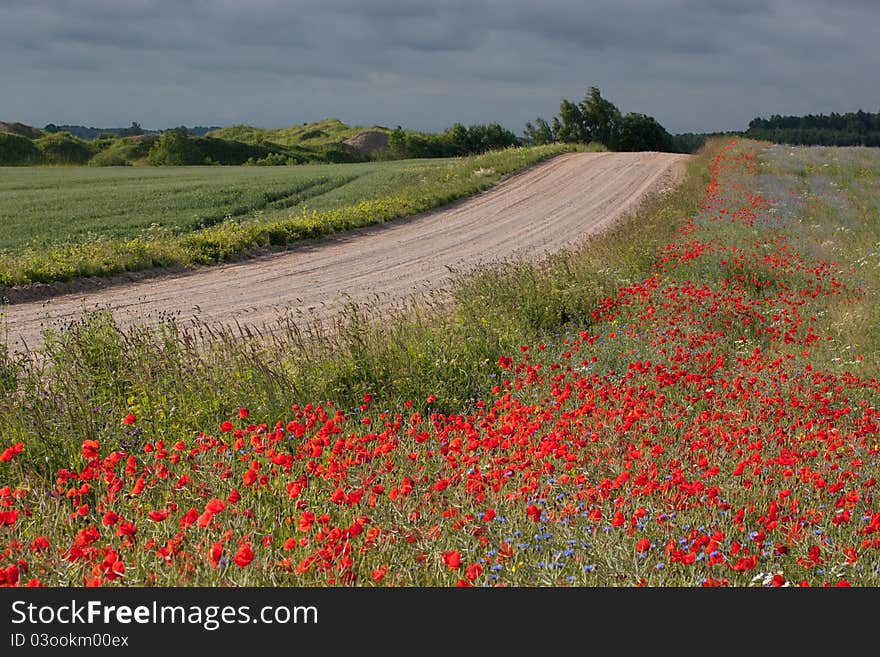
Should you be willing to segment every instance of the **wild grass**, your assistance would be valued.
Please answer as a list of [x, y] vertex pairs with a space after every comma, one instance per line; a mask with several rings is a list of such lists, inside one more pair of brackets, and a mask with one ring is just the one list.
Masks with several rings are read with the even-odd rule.
[[793, 147], [777, 145], [766, 149], [762, 155], [762, 171], [772, 176], [773, 184], [765, 184], [765, 192], [775, 205], [800, 208], [790, 219], [789, 230], [800, 251], [818, 260], [830, 263], [842, 284], [858, 292], [861, 301], [855, 305], [843, 294], [821, 309], [821, 320], [833, 337], [822, 345], [821, 359], [828, 368], [837, 371], [853, 370], [866, 377], [880, 378], [880, 200], [880, 150], [861, 147]]

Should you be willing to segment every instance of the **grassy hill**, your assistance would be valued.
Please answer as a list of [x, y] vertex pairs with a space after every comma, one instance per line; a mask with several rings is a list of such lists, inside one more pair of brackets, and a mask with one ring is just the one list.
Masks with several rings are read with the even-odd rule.
[[205, 136], [252, 144], [260, 144], [271, 143], [284, 146], [293, 146], [306, 149], [337, 145], [365, 130], [380, 131], [391, 134], [389, 129], [381, 126], [363, 127], [349, 126], [338, 119], [326, 119], [321, 121], [276, 129], [267, 129], [244, 125], [234, 125], [209, 132]]
[[[329, 119], [318, 122], [276, 129], [268, 129], [239, 125], [209, 131], [203, 137], [186, 133], [191, 158], [185, 164], [262, 165], [365, 162], [374, 159], [374, 154], [344, 144], [344, 140], [355, 137], [367, 129], [348, 126], [337, 119]], [[150, 156], [150, 151], [162, 136], [159, 132], [134, 136], [104, 136], [93, 139], [84, 139], [65, 131], [47, 132], [20, 123], [0, 122], [0, 166], [63, 165], [121, 166], [157, 164]], [[376, 126], [368, 131], [389, 133], [389, 129]]]
[[520, 145], [520, 139], [498, 124], [464, 126], [458, 123], [441, 133], [426, 133], [398, 128], [349, 126], [338, 119], [326, 119], [321, 121], [274, 129], [237, 125], [211, 130], [200, 136], [185, 127], [138, 135], [104, 135], [94, 139], [85, 139], [65, 131], [41, 131], [19, 123], [0, 123], [0, 166], [59, 165], [123, 166], [134, 165], [200, 165], [209, 164], [232, 165], [291, 165], [311, 163], [351, 163], [394, 159], [448, 157], [469, 155]]

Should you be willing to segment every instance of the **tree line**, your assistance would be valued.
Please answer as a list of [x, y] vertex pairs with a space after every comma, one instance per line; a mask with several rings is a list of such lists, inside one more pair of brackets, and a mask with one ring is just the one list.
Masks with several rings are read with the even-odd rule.
[[497, 123], [471, 125], [466, 128], [462, 123], [457, 123], [441, 133], [434, 134], [405, 131], [399, 125], [388, 137], [388, 157], [392, 159], [415, 158], [452, 157], [471, 155], [520, 145], [520, 141], [514, 133]]
[[597, 142], [614, 151], [677, 151], [672, 135], [654, 118], [644, 114], [632, 112], [623, 115], [613, 103], [602, 97], [598, 87], [591, 86], [582, 101], [576, 103], [566, 99], [561, 101], [559, 114], [548, 121], [540, 117], [526, 124], [524, 138], [525, 143], [538, 145], [556, 142], [583, 143]]
[[[146, 134], [157, 134], [162, 131], [142, 128], [139, 122], [133, 121], [129, 127], [123, 128], [118, 127], [104, 128], [68, 124], [60, 125], [49, 123], [42, 130], [48, 133], [66, 132], [78, 138], [89, 140], [112, 137], [140, 136]], [[219, 126], [195, 126], [186, 128], [188, 134], [195, 136], [202, 136], [213, 130], [219, 129]]]
[[759, 117], [751, 120], [745, 134], [747, 137], [775, 142], [802, 145], [853, 146], [858, 145], [876, 147], [880, 146], [880, 113], [870, 113], [860, 109], [856, 112], [795, 116], [772, 115], [769, 119]]

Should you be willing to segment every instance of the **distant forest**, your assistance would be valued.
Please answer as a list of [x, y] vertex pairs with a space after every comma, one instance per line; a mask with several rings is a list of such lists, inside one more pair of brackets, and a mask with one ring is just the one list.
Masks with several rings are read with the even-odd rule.
[[787, 116], [773, 115], [769, 119], [759, 118], [753, 119], [744, 135], [750, 138], [797, 145], [855, 146], [855, 145], [880, 147], [880, 113], [872, 113], [859, 111], [841, 114], [837, 113], [801, 116]]
[[[81, 139], [92, 140], [107, 137], [117, 137], [138, 136], [146, 134], [157, 134], [162, 131], [142, 128], [138, 122], [132, 122], [131, 126], [124, 128], [104, 128], [88, 127], [80, 125], [58, 125], [50, 123], [44, 127], [44, 131], [48, 133], [66, 132]], [[195, 136], [203, 136], [208, 132], [219, 129], [219, 126], [196, 126], [185, 128], [188, 134]]]

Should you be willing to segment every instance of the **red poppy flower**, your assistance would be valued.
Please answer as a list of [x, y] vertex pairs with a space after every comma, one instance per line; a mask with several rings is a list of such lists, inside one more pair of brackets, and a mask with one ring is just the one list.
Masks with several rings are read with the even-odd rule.
[[461, 557], [460, 552], [456, 550], [456, 551], [443, 552], [442, 558], [445, 564], [451, 569], [459, 569], [461, 562]]
[[98, 455], [99, 441], [90, 439], [85, 439], [82, 444], [82, 457], [89, 459], [96, 458]]
[[249, 542], [238, 550], [234, 558], [234, 563], [241, 568], [243, 568], [252, 562], [254, 558], [254, 555]]
[[222, 542], [218, 541], [210, 548], [209, 554], [209, 560], [213, 568], [217, 568], [223, 552]]
[[301, 531], [308, 531], [316, 519], [314, 514], [308, 511], [304, 511], [298, 520], [297, 524], [297, 528]]
[[0, 575], [4, 575], [0, 581], [5, 581], [4, 583], [8, 586], [13, 587], [18, 583], [19, 577], [19, 568], [14, 564], [4, 569], [0, 568]]
[[134, 414], [128, 413], [123, 420], [124, 424], [128, 425], [132, 425], [136, 423], [136, 418]]
[[481, 575], [482, 571], [482, 566], [478, 563], [471, 563], [465, 570], [465, 576], [468, 580], [473, 581], [477, 579]]
[[215, 514], [223, 511], [226, 506], [225, 502], [217, 498], [213, 498], [205, 505], [205, 510]]
[[114, 580], [123, 577], [126, 571], [125, 563], [122, 560], [116, 559], [107, 570], [105, 574], [108, 580]]
[[50, 542], [48, 538], [44, 536], [40, 536], [31, 541], [31, 551], [41, 551], [50, 548]]
[[195, 523], [199, 516], [198, 509], [194, 507], [189, 509], [180, 520], [180, 526], [184, 528], [188, 527]]
[[131, 495], [136, 496], [140, 494], [143, 490], [145, 485], [145, 481], [144, 477], [139, 477], [136, 481], [134, 486], [131, 491]]
[[6, 462], [11, 461], [13, 457], [20, 453], [23, 449], [23, 442], [18, 442], [13, 445], [5, 449], [0, 456], [0, 462]]

